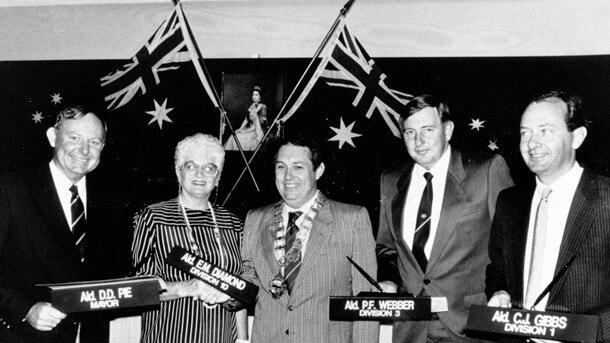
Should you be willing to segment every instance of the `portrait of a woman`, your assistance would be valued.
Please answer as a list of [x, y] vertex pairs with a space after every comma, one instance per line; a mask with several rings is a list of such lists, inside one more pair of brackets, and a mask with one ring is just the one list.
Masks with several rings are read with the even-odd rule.
[[237, 144], [235, 136], [244, 151], [254, 151], [261, 141], [267, 129], [267, 106], [262, 102], [261, 89], [259, 86], [254, 86], [252, 92], [252, 103], [248, 109], [248, 112], [241, 125], [235, 132], [235, 135], [231, 135], [224, 145], [225, 150], [239, 150]]

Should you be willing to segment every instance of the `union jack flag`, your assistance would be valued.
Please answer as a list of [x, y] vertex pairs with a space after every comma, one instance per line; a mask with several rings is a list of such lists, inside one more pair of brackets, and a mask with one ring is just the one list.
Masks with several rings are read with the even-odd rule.
[[160, 83], [160, 73], [178, 68], [186, 62], [192, 61], [203, 85], [215, 106], [218, 107], [218, 103], [213, 95], [209, 84], [203, 72], [201, 62], [198, 57], [180, 6], [178, 4], [170, 15], [161, 25], [148, 41], [122, 69], [101, 78], [102, 89], [106, 92], [105, 101], [110, 103], [106, 106], [110, 111], [129, 103], [138, 92], [142, 95]]
[[326, 49], [326, 51], [332, 49], [330, 53], [325, 56], [310, 80], [288, 112], [280, 121], [284, 122], [294, 114], [320, 77], [330, 86], [346, 88], [356, 90], [352, 103], [359, 113], [364, 113], [369, 120], [377, 109], [394, 136], [401, 137], [399, 126], [399, 110], [414, 96], [389, 88], [385, 83], [386, 75], [382, 73], [375, 63], [366, 52], [358, 40], [350, 32], [343, 21], [335, 32], [334, 45]]

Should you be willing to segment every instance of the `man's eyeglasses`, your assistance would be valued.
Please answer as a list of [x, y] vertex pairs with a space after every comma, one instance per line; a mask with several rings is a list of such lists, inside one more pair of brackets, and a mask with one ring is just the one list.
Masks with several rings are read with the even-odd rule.
[[210, 163], [203, 165], [199, 165], [193, 162], [187, 162], [183, 164], [182, 168], [189, 174], [193, 174], [197, 173], [197, 171], [201, 172], [202, 174], [208, 177], [215, 177], [218, 173], [220, 169], [215, 165]]

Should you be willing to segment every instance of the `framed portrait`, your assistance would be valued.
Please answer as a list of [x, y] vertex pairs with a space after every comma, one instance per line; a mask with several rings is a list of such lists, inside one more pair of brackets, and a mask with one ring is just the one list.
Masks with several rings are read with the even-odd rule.
[[[228, 73], [222, 72], [222, 101], [227, 114], [229, 123], [224, 123], [222, 139], [225, 151], [238, 151], [238, 144], [245, 151], [254, 151], [261, 142], [281, 108], [284, 96], [284, 74], [262, 74]], [[231, 127], [236, 134], [232, 136]], [[262, 141], [261, 149], [266, 145]]]

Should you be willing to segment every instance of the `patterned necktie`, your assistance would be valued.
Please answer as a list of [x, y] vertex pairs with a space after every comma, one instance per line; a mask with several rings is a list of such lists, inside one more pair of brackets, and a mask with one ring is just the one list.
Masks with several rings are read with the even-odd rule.
[[287, 227], [286, 234], [285, 253], [287, 261], [284, 267], [284, 278], [287, 285], [287, 289], [290, 294], [301, 265], [301, 243], [299, 239], [297, 244], [295, 244], [297, 240], [296, 236], [299, 230], [296, 224], [297, 218], [301, 216], [302, 212], [298, 211], [294, 212], [289, 212], [288, 226]]
[[544, 287], [541, 280], [543, 272], [544, 251], [546, 235], [546, 226], [548, 206], [548, 197], [552, 190], [549, 188], [545, 188], [542, 192], [542, 196], [537, 208], [534, 230], [531, 249], [529, 275], [524, 304], [526, 308], [530, 308], [541, 293]]
[[432, 185], [431, 181], [433, 176], [430, 172], [426, 172], [424, 176], [426, 180], [426, 186], [422, 194], [422, 196], [417, 214], [416, 227], [415, 231], [412, 251], [423, 272], [426, 271], [428, 261], [424, 250], [430, 234], [430, 226], [432, 205], [433, 193]]
[[70, 188], [70, 192], [72, 193], [71, 200], [71, 206], [72, 232], [75, 238], [75, 244], [79, 252], [82, 261], [84, 261], [84, 239], [86, 232], [86, 223], [84, 207], [83, 203], [79, 195], [77, 186], [73, 184]]

